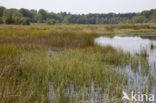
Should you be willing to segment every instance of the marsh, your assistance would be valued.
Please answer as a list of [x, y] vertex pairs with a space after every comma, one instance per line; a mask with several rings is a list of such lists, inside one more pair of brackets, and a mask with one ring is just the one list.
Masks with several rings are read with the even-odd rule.
[[[48, 102], [60, 103], [70, 102], [74, 103], [83, 102], [121, 102], [122, 92], [124, 90], [131, 90], [143, 92], [155, 93], [155, 85], [156, 81], [155, 74], [155, 41], [153, 36], [151, 40], [149, 38], [140, 36], [140, 34], [145, 35], [150, 32], [152, 35], [156, 33], [155, 28], [145, 28], [146, 26], [139, 25], [135, 26], [131, 25], [82, 25], [57, 25], [53, 26], [43, 25], [20, 26], [10, 25], [2, 25], [0, 28], [0, 62], [1, 60], [0, 69], [0, 80], [2, 84], [0, 87], [1, 102], [41, 102], [39, 101]], [[107, 30], [108, 27], [114, 29], [113, 31]], [[135, 27], [140, 28], [136, 30]], [[151, 47], [151, 42], [153, 46]]]

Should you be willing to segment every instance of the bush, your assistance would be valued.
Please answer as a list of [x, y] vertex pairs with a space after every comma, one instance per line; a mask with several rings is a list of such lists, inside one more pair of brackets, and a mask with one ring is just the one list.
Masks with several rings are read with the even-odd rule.
[[0, 16], [0, 24], [4, 23], [3, 22], [3, 20]]
[[21, 19], [20, 17], [20, 24], [26, 25], [30, 25], [30, 22], [28, 18], [26, 18], [22, 17]]
[[4, 17], [4, 20], [5, 24], [14, 24], [14, 22], [12, 16], [6, 16], [8, 17]]
[[5, 23], [8, 24], [14, 24], [19, 25], [20, 24], [25, 25], [29, 25], [30, 23], [29, 19], [24, 17], [12, 16], [8, 16], [4, 18]]
[[56, 24], [56, 20], [52, 19], [50, 19], [45, 22], [49, 25], [53, 25]]

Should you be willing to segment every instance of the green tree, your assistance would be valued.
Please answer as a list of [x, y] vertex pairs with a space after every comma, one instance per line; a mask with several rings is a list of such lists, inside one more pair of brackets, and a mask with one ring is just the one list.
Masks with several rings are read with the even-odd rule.
[[9, 24], [14, 24], [14, 21], [12, 16], [11, 15], [3, 17], [4, 19], [4, 23]]
[[46, 21], [48, 13], [46, 13], [48, 12], [43, 9], [40, 9], [38, 13], [38, 17], [40, 22], [42, 22], [42, 23]]
[[45, 22], [49, 25], [53, 25], [57, 23], [57, 21], [53, 19], [49, 19]]
[[4, 12], [6, 8], [1, 6], [0, 7], [0, 17], [4, 16], [3, 15], [3, 11]]
[[19, 10], [20, 12], [23, 16], [23, 17], [30, 18], [28, 19], [32, 22], [34, 22], [34, 18], [37, 13], [38, 12], [34, 10], [30, 10], [22, 8], [22, 9]]
[[3, 19], [4, 18], [0, 17], [0, 24], [3, 24]]
[[132, 19], [132, 23], [145, 23], [143, 22], [147, 19], [143, 16], [139, 15], [140, 16], [134, 16]]

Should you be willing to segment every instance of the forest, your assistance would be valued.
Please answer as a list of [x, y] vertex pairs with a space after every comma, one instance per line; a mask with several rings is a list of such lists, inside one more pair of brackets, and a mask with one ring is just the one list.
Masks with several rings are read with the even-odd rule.
[[38, 11], [33, 9], [31, 10], [23, 8], [19, 9], [13, 9], [15, 8], [8, 9], [2, 6], [0, 6], [0, 24], [6, 24], [25, 25], [29, 25], [32, 23], [45, 23], [50, 25], [59, 24], [127, 24], [146, 23], [156, 23], [156, 9], [154, 9], [143, 11], [139, 13], [117, 13], [119, 14], [114, 13], [102, 14], [97, 13], [83, 14], [73, 14], [65, 12], [56, 13], [52, 12], [49, 12], [43, 9], [38, 10]]

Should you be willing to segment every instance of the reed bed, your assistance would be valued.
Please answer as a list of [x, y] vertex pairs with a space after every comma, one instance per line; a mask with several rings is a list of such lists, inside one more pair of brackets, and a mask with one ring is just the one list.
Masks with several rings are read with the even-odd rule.
[[[99, 86], [102, 90], [110, 91], [106, 94], [111, 98], [121, 98], [122, 89], [127, 85], [127, 75], [119, 70], [117, 67], [122, 66], [129, 64], [133, 66], [138, 66], [139, 56], [132, 57], [129, 53], [124, 54], [122, 51], [118, 51], [110, 47], [99, 47], [94, 44], [94, 38], [100, 35], [105, 35], [105, 31], [110, 31], [111, 29], [107, 30], [107, 26], [97, 25], [99, 26], [84, 25], [73, 25], [65, 26], [67, 25], [45, 26], [15, 26], [1, 25], [0, 28], [0, 84], [0, 103], [17, 103], [42, 102], [46, 103], [50, 101], [49, 96], [49, 83], [52, 83], [54, 88], [56, 92], [59, 91], [59, 97], [57, 102], [64, 103], [72, 102], [65, 96], [64, 91], [73, 85], [75, 89], [80, 90], [84, 88], [88, 88], [90, 90], [92, 82], [94, 84], [94, 88], [98, 90]], [[112, 28], [119, 28], [118, 25]], [[77, 101], [81, 103], [81, 99]]]
[[[1, 73], [0, 80], [2, 84], [0, 87], [1, 95], [0, 101], [3, 102], [40, 102], [38, 101], [44, 102], [49, 101], [48, 95], [49, 91], [49, 83], [53, 83], [54, 88], [57, 90], [58, 86], [62, 90], [66, 89], [72, 85], [79, 90], [84, 87], [91, 88], [91, 83], [94, 83], [96, 89], [99, 87], [110, 91], [108, 95], [119, 98], [121, 97], [122, 89], [127, 83], [127, 76], [123, 73], [116, 69], [116, 65], [122, 64], [132, 60], [132, 59], [129, 55], [118, 52], [113, 49], [109, 47], [103, 48], [100, 51], [100, 47], [91, 47], [83, 49], [69, 49], [64, 51], [58, 52], [35, 50], [27, 51], [29, 50], [23, 50], [8, 46], [0, 46], [1, 68]], [[110, 60], [110, 58], [116, 58], [114, 61]], [[112, 52], [112, 55], [109, 53]]]

